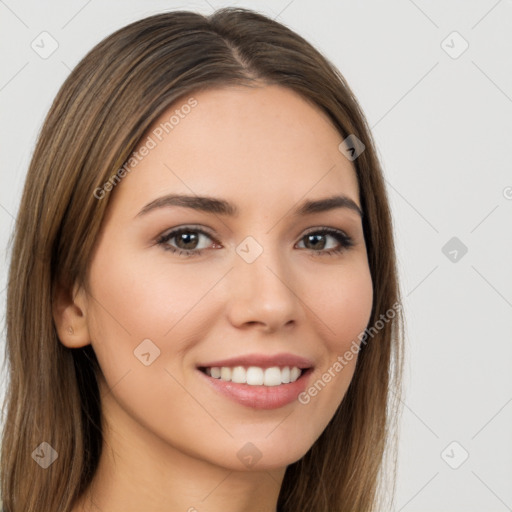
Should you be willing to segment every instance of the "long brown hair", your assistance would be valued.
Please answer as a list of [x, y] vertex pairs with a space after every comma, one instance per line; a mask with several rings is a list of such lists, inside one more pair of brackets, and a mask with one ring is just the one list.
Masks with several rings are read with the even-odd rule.
[[[374, 290], [370, 328], [380, 320], [383, 326], [362, 342], [354, 375], [343, 401], [326, 429], [304, 457], [287, 467], [278, 502], [279, 512], [356, 512], [382, 511], [381, 490], [394, 495], [381, 481], [388, 446], [395, 438], [400, 399], [403, 352], [403, 319], [396, 305], [400, 303], [391, 217], [384, 182], [372, 137], [363, 113], [344, 78], [331, 63], [300, 36], [276, 21], [246, 9], [226, 8], [208, 16], [182, 11], [154, 15], [131, 24], [104, 39], [83, 58], [63, 84], [44, 122], [27, 175], [14, 236], [8, 288], [6, 360], [9, 370], [1, 454], [1, 488], [4, 512], [68, 512], [90, 484], [98, 464], [102, 446], [101, 407], [96, 375], [100, 370], [92, 348], [70, 349], [59, 342], [52, 314], [52, 298], [57, 282], [71, 288], [75, 283], [85, 286], [88, 263], [110, 197], [98, 200], [94, 193], [124, 164], [154, 120], [180, 97], [204, 89], [229, 85], [280, 84], [299, 93], [328, 114], [343, 139], [353, 133], [366, 147], [354, 162], [359, 183], [364, 233]], [[44, 470], [34, 461], [33, 454], [44, 441], [58, 452], [58, 460]], [[392, 308], [396, 312], [392, 318], [382, 319]], [[396, 474], [396, 455], [394, 451], [392, 475]]]

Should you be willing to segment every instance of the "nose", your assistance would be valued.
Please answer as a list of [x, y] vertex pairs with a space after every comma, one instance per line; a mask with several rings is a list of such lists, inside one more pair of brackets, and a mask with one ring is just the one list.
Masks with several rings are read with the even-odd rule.
[[272, 250], [265, 248], [262, 254], [253, 262], [249, 263], [237, 254], [235, 258], [234, 267], [229, 274], [227, 286], [228, 291], [227, 312], [230, 323], [238, 328], [258, 327], [262, 332], [271, 333], [284, 327], [289, 328], [298, 321], [302, 306], [300, 300], [294, 287], [293, 270], [284, 260], [284, 256], [279, 254], [277, 250]]

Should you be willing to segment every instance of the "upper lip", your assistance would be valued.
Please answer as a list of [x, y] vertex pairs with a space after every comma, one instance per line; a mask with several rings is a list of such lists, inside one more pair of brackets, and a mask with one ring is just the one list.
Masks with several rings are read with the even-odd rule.
[[223, 367], [228, 367], [243, 366], [247, 367], [254, 366], [263, 368], [278, 367], [283, 367], [287, 366], [292, 367], [297, 367], [300, 369], [307, 369], [312, 367], [313, 363], [306, 358], [288, 353], [281, 353], [273, 355], [257, 354], [249, 354], [226, 359], [209, 362], [197, 365], [200, 368]]

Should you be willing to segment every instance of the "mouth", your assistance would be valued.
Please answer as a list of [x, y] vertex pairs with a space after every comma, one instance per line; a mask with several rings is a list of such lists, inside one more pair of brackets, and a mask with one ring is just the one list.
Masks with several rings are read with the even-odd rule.
[[311, 375], [314, 369], [312, 363], [305, 359], [288, 355], [270, 357], [264, 356], [249, 356], [200, 365], [196, 367], [199, 373], [210, 387], [221, 395], [244, 406], [256, 409], [276, 409], [292, 403], [297, 400], [298, 395], [306, 389]]
[[235, 367], [223, 366], [221, 367], [216, 366], [212, 367], [199, 367], [198, 369], [209, 377], [226, 382], [232, 382], [238, 384], [245, 384], [249, 386], [262, 386], [271, 387], [290, 384], [295, 382], [309, 369], [302, 369], [296, 366], [283, 366], [285, 367], [274, 366], [265, 368], [257, 366], [251, 366], [247, 367], [241, 366], [233, 366]]

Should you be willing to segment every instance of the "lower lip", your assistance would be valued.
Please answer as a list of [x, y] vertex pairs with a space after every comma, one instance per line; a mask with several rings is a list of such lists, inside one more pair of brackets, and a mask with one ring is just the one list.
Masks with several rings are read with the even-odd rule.
[[199, 370], [197, 370], [208, 382], [215, 390], [219, 392], [242, 405], [256, 409], [276, 409], [289, 404], [296, 400], [299, 394], [303, 392], [306, 388], [312, 369], [310, 368], [304, 372], [295, 382], [276, 386], [254, 386], [246, 384], [235, 383], [211, 377]]

